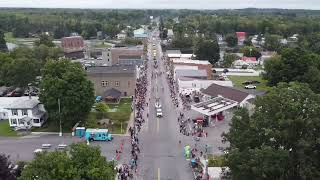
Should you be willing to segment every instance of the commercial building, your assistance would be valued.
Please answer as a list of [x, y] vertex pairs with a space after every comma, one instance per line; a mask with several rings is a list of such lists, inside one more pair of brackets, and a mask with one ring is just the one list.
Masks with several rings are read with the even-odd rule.
[[143, 40], [148, 38], [148, 35], [146, 31], [142, 28], [136, 30], [134, 30], [133, 34], [134, 32], [134, 38], [137, 39]]
[[38, 98], [39, 97], [27, 97], [23, 96], [25, 97], [0, 97], [0, 120], [3, 119], [8, 119], [10, 127], [22, 127], [26, 128], [35, 127], [41, 127], [47, 118], [47, 114], [43, 104], [41, 104]]
[[[142, 62], [144, 59], [144, 55], [143, 46], [133, 46], [131, 47], [121, 47], [109, 48], [102, 51], [102, 60], [98, 62], [97, 63], [98, 66], [111, 66], [116, 64], [135, 64], [138, 63], [138, 64], [141, 62], [137, 62], [137, 61], [141, 61]], [[133, 62], [131, 63], [130, 62], [130, 60], [133, 60]]]
[[[88, 67], [87, 70], [87, 78], [94, 84], [95, 94], [97, 96], [102, 96], [103, 99], [106, 99], [108, 97], [114, 95], [112, 94], [117, 94], [115, 91], [120, 92], [121, 96], [133, 96], [135, 92], [136, 84], [137, 70], [135, 65], [112, 65], [114, 66], [110, 66]], [[110, 90], [113, 89], [112, 91]]]
[[186, 59], [178, 58], [176, 59], [171, 59], [171, 62], [173, 70], [177, 69], [181, 68], [180, 69], [184, 68], [185, 69], [190, 69], [205, 70], [207, 74], [207, 79], [212, 79], [213, 77], [212, 71], [212, 67], [211, 63], [208, 62], [210, 61], [200, 60], [196, 60]]

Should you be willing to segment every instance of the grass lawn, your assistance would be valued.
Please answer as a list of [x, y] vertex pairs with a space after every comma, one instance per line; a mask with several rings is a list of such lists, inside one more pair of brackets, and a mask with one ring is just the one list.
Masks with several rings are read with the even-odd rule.
[[8, 32], [4, 33], [4, 34], [6, 42], [13, 43], [17, 43], [16, 38], [14, 38], [12, 32]]
[[[58, 132], [60, 131], [60, 127], [58, 123], [59, 122], [50, 121], [49, 119], [41, 126], [43, 127], [32, 127], [31, 130], [33, 132]], [[62, 126], [62, 131], [65, 133], [71, 133], [72, 129], [72, 127], [68, 127]]]
[[1, 120], [0, 123], [0, 136], [4, 136], [8, 137], [9, 136], [18, 136], [16, 131], [13, 130], [9, 125], [9, 124], [8, 120]]
[[[131, 110], [132, 99], [130, 98], [122, 98], [119, 104], [108, 104], [109, 108], [116, 111], [111, 111], [107, 112], [104, 116], [105, 119], [109, 119], [115, 124], [111, 125], [100, 126], [98, 125], [99, 117], [98, 119], [99, 113], [97, 112], [91, 112], [89, 115], [85, 126], [88, 128], [108, 128], [112, 134], [124, 134], [126, 131], [127, 125], [132, 111]], [[122, 129], [123, 131], [121, 133], [121, 121], [122, 123]]]
[[257, 88], [257, 90], [261, 90], [265, 91], [269, 89], [270, 87], [267, 86], [267, 81], [261, 78], [263, 77], [260, 76], [228, 76], [228, 77], [233, 83], [235, 87], [242, 88], [244, 89], [245, 85], [242, 84], [243, 82], [248, 81], [258, 81], [261, 83], [259, 84], [255, 84]]
[[97, 43], [99, 44], [95, 44], [94, 47], [99, 48], [109, 48], [113, 47], [109, 44], [105, 43]]

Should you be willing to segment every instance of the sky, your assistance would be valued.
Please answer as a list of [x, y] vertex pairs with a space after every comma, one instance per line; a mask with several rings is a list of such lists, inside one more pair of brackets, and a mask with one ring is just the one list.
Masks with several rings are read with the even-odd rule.
[[0, 7], [21, 7], [44, 8], [89, 8], [110, 9], [114, 8], [145, 9], [211, 9], [227, 9], [254, 8], [273, 8], [296, 9], [313, 9], [320, 10], [320, 0], [0, 0]]

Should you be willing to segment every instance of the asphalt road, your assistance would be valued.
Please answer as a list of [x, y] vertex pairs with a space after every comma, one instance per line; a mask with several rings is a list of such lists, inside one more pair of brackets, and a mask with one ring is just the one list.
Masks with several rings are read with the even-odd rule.
[[[170, 93], [166, 78], [164, 73], [155, 79], [151, 79], [151, 72], [164, 71], [165, 68], [161, 59], [162, 54], [160, 44], [158, 40], [149, 44], [149, 51], [152, 52], [152, 43], [156, 43], [157, 53], [157, 60], [159, 65], [156, 70], [153, 66], [153, 61], [151, 57], [148, 63], [149, 63], [149, 71], [148, 75], [149, 83], [148, 92], [151, 99], [149, 103], [149, 118], [139, 137], [140, 140], [141, 152], [138, 163], [138, 179], [151, 180], [157, 179], [158, 180], [162, 179], [169, 180], [192, 180], [192, 173], [187, 160], [183, 157], [183, 150], [184, 144], [189, 144], [186, 142], [192, 142], [192, 138], [183, 136], [179, 133], [177, 119], [178, 109], [174, 107], [171, 101]], [[154, 107], [157, 96], [160, 100], [162, 105], [163, 117], [159, 118], [156, 117], [155, 106]], [[182, 144], [179, 144], [179, 140], [182, 140]], [[161, 90], [163, 86], [165, 90]], [[153, 92], [151, 87], [155, 90]]]

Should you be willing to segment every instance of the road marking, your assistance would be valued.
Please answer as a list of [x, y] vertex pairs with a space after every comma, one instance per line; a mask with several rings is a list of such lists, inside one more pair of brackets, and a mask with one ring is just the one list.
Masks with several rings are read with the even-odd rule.
[[158, 178], [156, 179], [160, 180], [160, 168], [158, 168], [157, 175]]
[[159, 118], [157, 118], [157, 133], [159, 133]]

